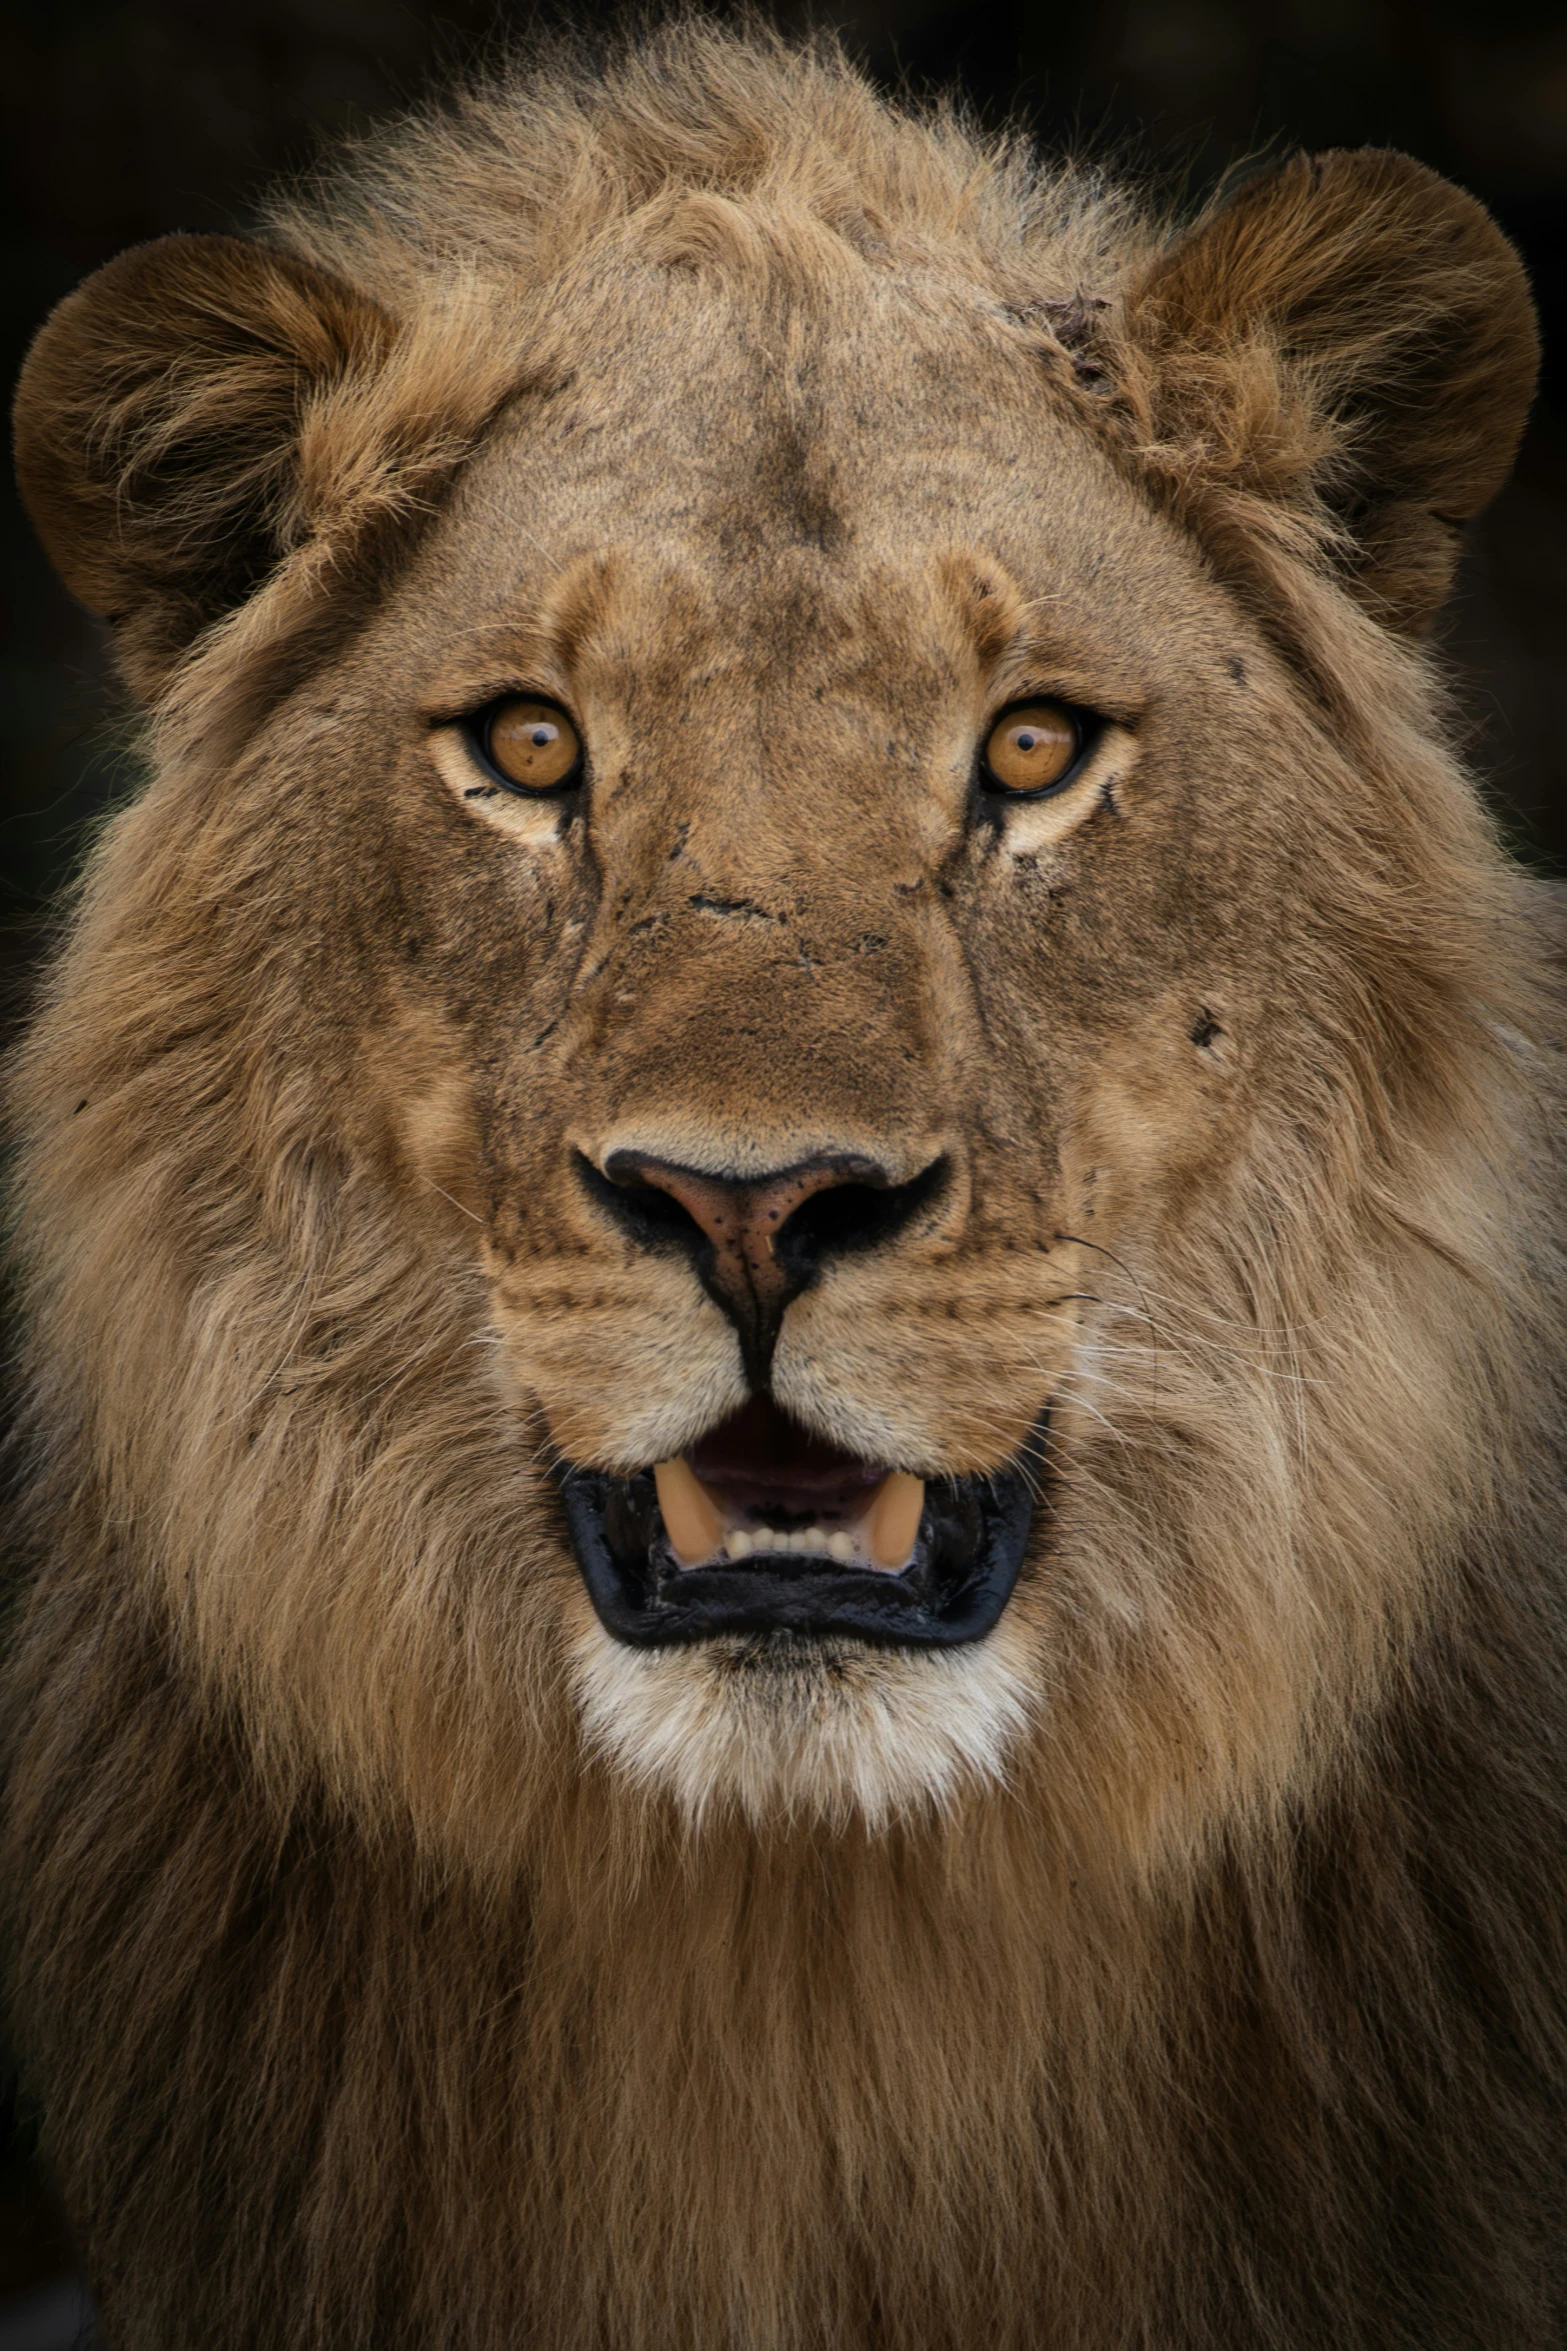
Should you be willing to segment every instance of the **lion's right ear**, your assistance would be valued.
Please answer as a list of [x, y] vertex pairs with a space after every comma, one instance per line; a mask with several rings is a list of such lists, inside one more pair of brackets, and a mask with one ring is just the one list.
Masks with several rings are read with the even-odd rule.
[[1450, 585], [1464, 523], [1501, 488], [1518, 447], [1534, 385], [1539, 348], [1528, 282], [1518, 257], [1479, 202], [1411, 158], [1391, 151], [1368, 149], [1299, 156], [1248, 183], [1159, 256], [1125, 306], [1129, 349], [1141, 363], [1134, 392], [1145, 453], [1181, 492], [1207, 484], [1253, 496], [1260, 506], [1328, 517], [1348, 585], [1389, 627], [1416, 634], [1428, 626]]
[[39, 332], [22, 373], [15, 408], [16, 455], [21, 497], [63, 582], [88, 609], [111, 623], [132, 689], [151, 699], [195, 636], [242, 601], [310, 526], [299, 492], [299, 449], [311, 400], [383, 356], [395, 332], [390, 318], [362, 295], [290, 253], [235, 238], [181, 235], [133, 248], [106, 265], [63, 301]]

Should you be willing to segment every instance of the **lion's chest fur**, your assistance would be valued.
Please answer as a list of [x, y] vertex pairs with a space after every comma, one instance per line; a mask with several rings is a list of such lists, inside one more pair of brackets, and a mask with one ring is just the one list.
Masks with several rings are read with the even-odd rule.
[[[1554, 2341], [1558, 2273], [1541, 2251], [1555, 2128], [1547, 2011], [1517, 1997], [1519, 1943], [1541, 1931], [1520, 1902], [1466, 1896], [1497, 1691], [1472, 1690], [1465, 1724], [1410, 1723], [1402, 1784], [1322, 1812], [1269, 1867], [1222, 1859], [1179, 1892], [1065, 1880], [1017, 1817], [843, 1848], [717, 1835], [695, 1851], [677, 1826], [628, 1842], [591, 1785], [569, 1799], [531, 1902], [480, 1897], [318, 1816], [284, 1834], [241, 1768], [216, 1792], [220, 1739], [191, 1720], [128, 1629], [99, 1669], [117, 1687], [131, 1670], [162, 1714], [156, 1749], [122, 1711], [95, 1710], [85, 1757], [117, 1799], [100, 1820], [136, 1890], [113, 1921], [120, 1961], [53, 2059], [77, 2208], [91, 2217], [109, 2339], [132, 2346], [212, 2340], [241, 2309], [249, 2342], [501, 2346], [519, 2335], [545, 2346], [855, 2343], [892, 2347], [1185, 2345]], [[108, 1926], [93, 1882], [51, 1871], [33, 1879], [39, 1930], [78, 1943]], [[151, 2126], [161, 2141], [159, 2225], [121, 2188], [119, 2146]], [[1462, 2219], [1474, 2180], [1524, 2161], [1530, 2177], [1506, 2229]], [[171, 2272], [166, 2247], [189, 2232], [213, 2257]], [[1516, 1821], [1539, 1792], [1516, 1765], [1507, 1789]], [[280, 2293], [275, 2245], [293, 2248]]]

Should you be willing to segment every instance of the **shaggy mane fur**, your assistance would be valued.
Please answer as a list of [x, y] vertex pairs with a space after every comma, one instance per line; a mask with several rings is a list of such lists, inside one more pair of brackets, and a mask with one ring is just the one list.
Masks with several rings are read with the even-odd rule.
[[[880, 100], [834, 49], [679, 25], [592, 74], [569, 59], [481, 84], [365, 146], [270, 214], [265, 321], [231, 347], [196, 250], [123, 332], [112, 379], [42, 343], [22, 415], [23, 476], [62, 570], [119, 627], [127, 672], [151, 705], [152, 786], [96, 849], [13, 1084], [30, 1415], [22, 1442], [33, 1577], [4, 1694], [17, 2002], [112, 2349], [708, 2351], [1237, 2351], [1497, 2351], [1564, 2340], [1567, 1771], [1560, 1366], [1567, 1323], [1549, 895], [1511, 868], [1456, 761], [1442, 691], [1414, 634], [1452, 560], [1438, 477], [1462, 516], [1501, 478], [1466, 370], [1497, 272], [1466, 207], [1441, 255], [1418, 243], [1425, 192], [1392, 177], [1368, 258], [1366, 183], [1325, 222], [1304, 170], [1265, 246], [1257, 206], [1176, 233], [1121, 190]], [[307, 782], [369, 690], [358, 647], [505, 432], [593, 366], [577, 330], [591, 289], [632, 267], [710, 279], [777, 348], [895, 282], [910, 318], [1031, 367], [1106, 484], [1155, 515], [1254, 636], [1246, 753], [1259, 777], [1287, 765], [1311, 827], [1278, 852], [1292, 915], [1253, 975], [1275, 1025], [1223, 1166], [1193, 1157], [1132, 1255], [1076, 1242], [1094, 1310], [1056, 1396], [1056, 1550], [1024, 1581], [972, 1690], [992, 1743], [907, 1794], [899, 1763], [951, 1710], [923, 1668], [841, 1661], [883, 1708], [885, 1763], [855, 1733], [777, 1804], [777, 1749], [811, 1718], [733, 1714], [705, 1803], [629, 1752], [639, 1658], [602, 1672], [542, 1470], [550, 1435], [506, 1388], [450, 1111], [413, 1044], [343, 1014], [336, 965], [392, 966], [426, 915], [370, 850], [306, 831]], [[1289, 326], [1312, 255], [1351, 287], [1347, 321]], [[365, 1072], [396, 1055], [430, 1138], [393, 1135]], [[973, 1378], [973, 1426], [1015, 1409], [1004, 1367]], [[1190, 1036], [1202, 1086], [1227, 1084], [1219, 1017]], [[208, 339], [171, 362], [159, 339], [186, 300]], [[963, 1308], [1004, 1349], [1002, 1277]], [[1096, 1153], [1153, 1151], [1130, 1109]], [[1127, 1061], [1121, 1104], [1175, 1090]], [[1455, 371], [1428, 430], [1411, 387]], [[697, 1771], [674, 1703], [659, 1733]]]

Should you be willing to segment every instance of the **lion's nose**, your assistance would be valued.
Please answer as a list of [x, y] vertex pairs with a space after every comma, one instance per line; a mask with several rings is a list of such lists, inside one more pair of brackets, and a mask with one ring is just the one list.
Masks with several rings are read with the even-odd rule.
[[737, 1327], [748, 1376], [757, 1389], [765, 1388], [784, 1310], [817, 1275], [825, 1257], [888, 1242], [941, 1190], [947, 1176], [947, 1160], [941, 1155], [901, 1184], [876, 1159], [852, 1154], [818, 1156], [759, 1176], [731, 1177], [694, 1170], [630, 1149], [618, 1149], [606, 1160], [602, 1177], [585, 1159], [581, 1166], [592, 1191], [638, 1241], [649, 1247], [677, 1244], [689, 1250], [704, 1285]]

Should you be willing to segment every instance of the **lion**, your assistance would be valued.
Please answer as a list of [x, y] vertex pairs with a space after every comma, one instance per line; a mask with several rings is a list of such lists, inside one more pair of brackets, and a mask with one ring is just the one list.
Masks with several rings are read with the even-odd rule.
[[567, 50], [478, 79], [278, 198], [255, 239], [179, 235], [111, 261], [42, 328], [17, 400], [21, 487], [61, 578], [111, 631], [146, 720], [147, 782], [93, 846], [13, 1074], [28, 1576], [5, 1697], [14, 2001], [111, 2351], [807, 2351], [1450, 2350], [1566, 2341], [1567, 1841], [1558, 922], [1468, 780], [1432, 634], [1467, 520], [1504, 480], [1532, 392], [1536, 333], [1520, 264], [1478, 204], [1407, 157], [1375, 150], [1286, 158], [1182, 220], [1112, 178], [877, 93], [832, 44], [677, 21], [592, 63]]

